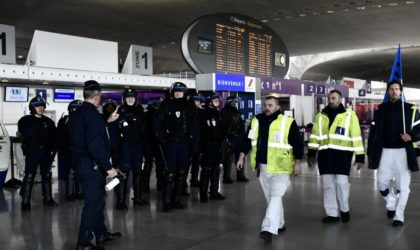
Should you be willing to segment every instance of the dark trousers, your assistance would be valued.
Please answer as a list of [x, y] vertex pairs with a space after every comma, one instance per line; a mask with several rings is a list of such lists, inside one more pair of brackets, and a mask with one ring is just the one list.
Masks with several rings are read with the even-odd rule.
[[[47, 185], [45, 184], [51, 185], [50, 175], [51, 169], [51, 152], [46, 149], [27, 149], [25, 157], [25, 174], [20, 192], [21, 197], [29, 196], [28, 199], [30, 199], [30, 193], [32, 188], [33, 180], [37, 172], [38, 165], [40, 169], [40, 173], [42, 177], [43, 186]], [[42, 188], [44, 198], [49, 195], [45, 193], [46, 188]]]
[[[104, 211], [105, 205], [106, 193], [105, 189], [106, 179], [100, 171], [90, 170], [84, 169], [79, 178], [81, 179], [82, 185], [84, 192], [84, 203], [79, 230], [78, 241], [78, 245], [87, 245], [93, 238], [94, 234], [96, 238], [108, 232], [105, 224]], [[77, 167], [82, 168], [93, 168], [89, 165], [85, 164]], [[78, 171], [79, 174], [82, 171]]]
[[[235, 166], [239, 158], [240, 153], [240, 149], [241, 139], [237, 137], [235, 137], [227, 141], [223, 142], [222, 147], [223, 152], [222, 156], [223, 170], [223, 178], [226, 179], [230, 179], [230, 177], [232, 166], [232, 157], [234, 161], [233, 164]], [[237, 170], [237, 178], [245, 178], [244, 171], [245, 168], [240, 169], [242, 170]]]
[[166, 166], [169, 171], [174, 172], [181, 172], [179, 171], [186, 172], [184, 171], [188, 168], [189, 162], [189, 158], [190, 154], [189, 149], [189, 143], [178, 143], [168, 142], [170, 143], [165, 144], [163, 148], [164, 153], [167, 166]]
[[125, 172], [133, 171], [133, 172], [141, 170], [142, 163], [143, 161], [143, 151], [141, 146], [139, 145], [134, 145], [124, 144], [121, 146], [120, 157], [120, 169]]

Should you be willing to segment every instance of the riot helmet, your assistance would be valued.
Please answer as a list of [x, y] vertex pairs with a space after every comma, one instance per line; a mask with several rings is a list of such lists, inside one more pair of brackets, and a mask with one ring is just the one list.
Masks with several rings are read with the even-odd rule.
[[74, 100], [70, 102], [68, 106], [68, 112], [71, 113], [75, 112], [82, 104], [83, 102], [80, 100]]
[[162, 101], [162, 98], [160, 97], [151, 97], [147, 102], [148, 109], [152, 109], [153, 108], [157, 109]]
[[[128, 88], [124, 90], [123, 95], [123, 103], [130, 106], [135, 105], [137, 102], [137, 93], [134, 89], [130, 88]], [[128, 97], [133, 97], [134, 99], [134, 103], [127, 103], [127, 98], [130, 98]]]
[[107, 99], [103, 101], [102, 108], [103, 113], [107, 115], [111, 114], [116, 110], [117, 106], [116, 102], [114, 100], [110, 99]]
[[[180, 82], [174, 82], [171, 87], [170, 92], [173, 97], [177, 99], [180, 98], [186, 98], [187, 87], [184, 83]], [[183, 96], [181, 97], [177, 97], [175, 96], [175, 92], [182, 92], [183, 94]]]
[[29, 105], [30, 114], [36, 114], [35, 106], [36, 107], [43, 106], [45, 110], [46, 107], [46, 103], [45, 99], [39, 96], [36, 96], [30, 100]]
[[237, 108], [237, 104], [241, 101], [241, 98], [236, 96], [230, 96], [226, 98], [225, 104], [226, 106], [235, 107]]
[[[217, 108], [218, 106], [219, 108], [221, 97], [218, 93], [213, 93], [208, 96], [206, 101], [209, 103], [206, 105], [211, 105]], [[217, 100], [217, 104], [215, 101], [213, 100]]]

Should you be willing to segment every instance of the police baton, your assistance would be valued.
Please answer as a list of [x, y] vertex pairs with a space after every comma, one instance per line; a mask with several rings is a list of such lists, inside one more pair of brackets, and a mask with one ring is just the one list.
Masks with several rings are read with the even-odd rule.
[[162, 158], [165, 168], [166, 171], [168, 171], [168, 168], [164, 153], [162, 147], [161, 143], [158, 143]]

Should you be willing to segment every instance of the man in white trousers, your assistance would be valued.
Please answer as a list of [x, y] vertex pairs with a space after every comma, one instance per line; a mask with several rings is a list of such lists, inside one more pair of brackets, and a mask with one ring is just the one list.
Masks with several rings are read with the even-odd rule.
[[289, 179], [291, 174], [299, 175], [301, 172], [301, 161], [303, 154], [303, 142], [296, 123], [293, 118], [280, 114], [280, 107], [278, 98], [273, 95], [265, 97], [264, 104], [264, 112], [255, 116], [252, 120], [242, 148], [239, 159], [236, 165], [238, 170], [242, 169], [245, 155], [250, 151], [250, 165], [256, 171], [268, 205], [264, 219], [261, 228], [260, 237], [267, 243], [272, 241], [272, 234], [276, 235], [285, 230], [285, 223], [282, 198], [286, 191], [289, 184]]
[[356, 153], [355, 164], [359, 170], [364, 164], [364, 150], [359, 121], [354, 111], [351, 108], [345, 109], [342, 103], [342, 94], [337, 90], [332, 90], [328, 95], [328, 106], [316, 115], [308, 145], [308, 166], [314, 166], [316, 161], [316, 152], [318, 152], [318, 166], [319, 172], [322, 177], [324, 196], [324, 208], [327, 216], [322, 219], [322, 223], [333, 223], [341, 221], [345, 223], [349, 222], [350, 218], [349, 196], [350, 192], [350, 185], [348, 178], [352, 163], [353, 154]]
[[[416, 158], [414, 142], [420, 140], [420, 122], [419, 113], [415, 105], [401, 101], [402, 87], [401, 82], [394, 80], [388, 83], [387, 92], [387, 97], [374, 113], [374, 119], [371, 125], [370, 130], [368, 146], [369, 169], [378, 169], [377, 176], [377, 180], [379, 191], [386, 202], [387, 218], [393, 219], [392, 225], [395, 227], [403, 226], [404, 220], [404, 212], [410, 192], [411, 173], [419, 170]], [[392, 184], [395, 177], [396, 190]]]

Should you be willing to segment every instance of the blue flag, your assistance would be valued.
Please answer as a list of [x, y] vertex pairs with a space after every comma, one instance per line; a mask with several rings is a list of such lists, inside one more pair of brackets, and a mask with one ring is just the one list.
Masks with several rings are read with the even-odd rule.
[[[390, 83], [392, 81], [398, 81], [402, 83], [402, 68], [401, 53], [400, 44], [398, 47], [397, 53], [395, 57], [391, 73], [389, 79], [388, 83]], [[389, 102], [389, 97], [387, 92], [386, 92], [384, 97], [384, 101], [382, 102]], [[402, 95], [402, 101], [404, 101], [404, 97]]]

